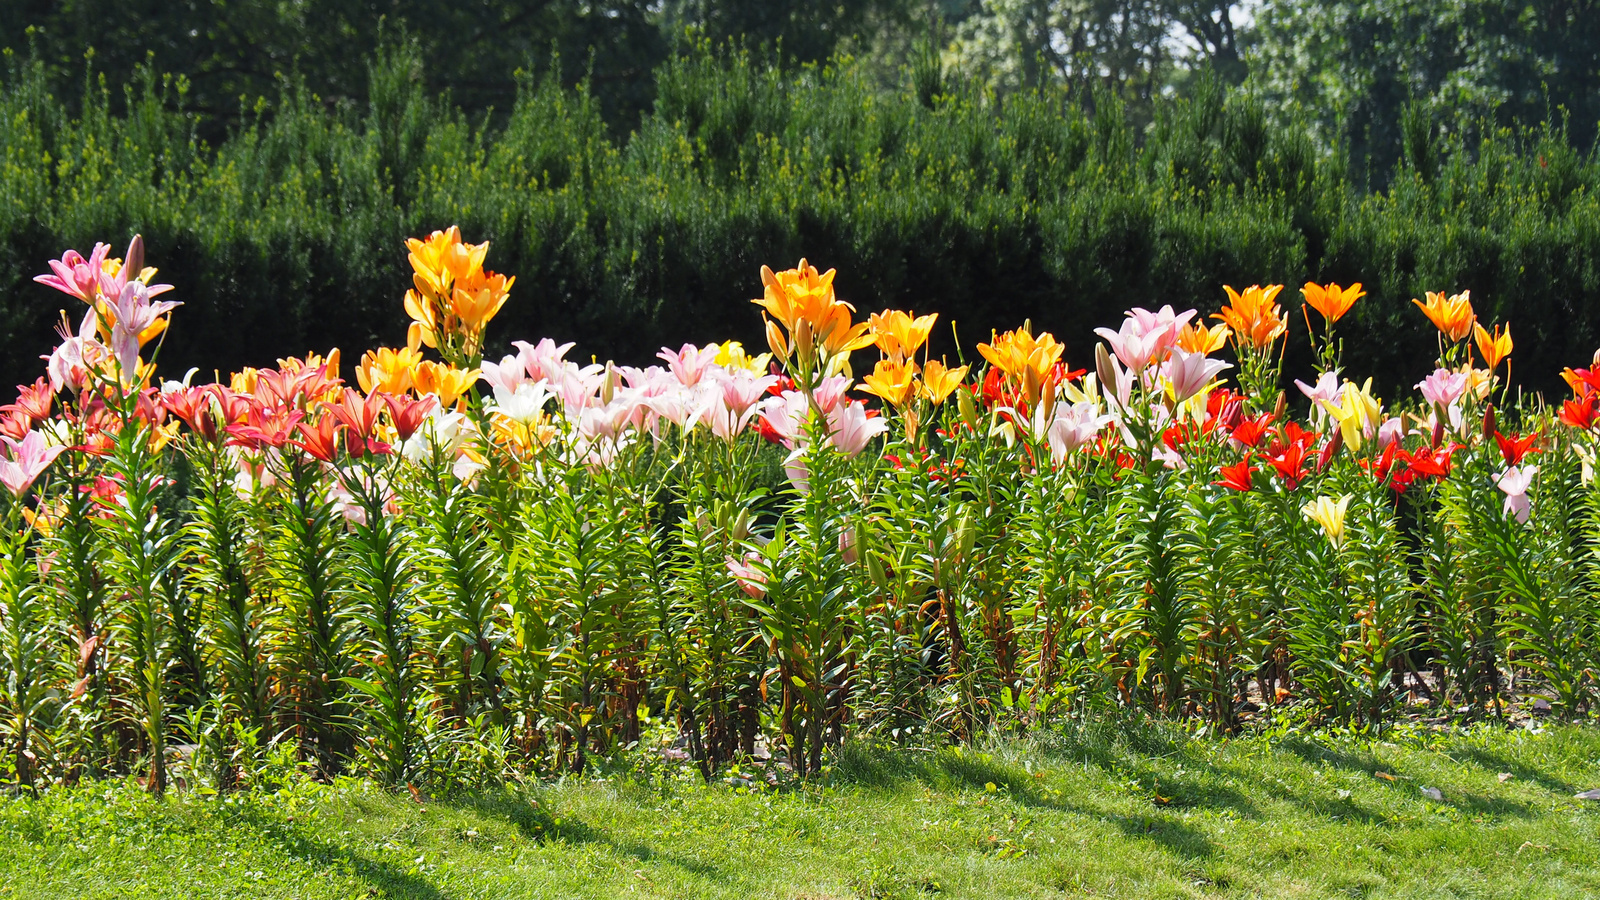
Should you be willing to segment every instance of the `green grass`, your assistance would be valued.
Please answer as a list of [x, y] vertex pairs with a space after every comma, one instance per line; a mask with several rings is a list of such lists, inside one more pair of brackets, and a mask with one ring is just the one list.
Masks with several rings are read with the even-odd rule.
[[[420, 803], [351, 779], [331, 786], [302, 783], [220, 799], [177, 792], [164, 801], [149, 800], [130, 783], [101, 783], [0, 801], [0, 896], [32, 898], [193, 897], [370, 898], [632, 897], [823, 898], [882, 897], [1600, 897], [1600, 804], [1574, 800], [1573, 793], [1600, 785], [1600, 728], [1553, 727], [1541, 734], [1486, 729], [1440, 735], [1420, 730], [1378, 741], [1330, 737], [1205, 741], [1150, 732], [994, 741], [984, 750], [853, 750], [840, 759], [826, 782], [783, 791], [745, 788], [734, 778], [703, 786], [692, 773], [654, 761], [602, 776]], [[1424, 796], [1427, 786], [1442, 791], [1442, 803]]]

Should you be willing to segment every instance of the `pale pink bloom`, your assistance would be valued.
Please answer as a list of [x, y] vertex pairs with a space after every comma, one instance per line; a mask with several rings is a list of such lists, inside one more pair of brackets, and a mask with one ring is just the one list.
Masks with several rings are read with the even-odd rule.
[[1055, 406], [1053, 418], [1048, 427], [1047, 436], [1053, 461], [1059, 465], [1074, 451], [1093, 442], [1102, 427], [1113, 420], [1112, 416], [1100, 414], [1097, 405], [1087, 402], [1071, 404], [1059, 403]]
[[1231, 367], [1227, 362], [1207, 358], [1204, 354], [1187, 352], [1179, 348], [1172, 348], [1170, 358], [1163, 364], [1164, 372], [1171, 384], [1175, 403], [1181, 403], [1198, 393], [1220, 372]]
[[1165, 468], [1183, 472], [1188, 469], [1187, 463], [1177, 451], [1163, 443], [1157, 443], [1152, 453], [1152, 458], [1161, 461]]
[[519, 351], [518, 358], [522, 364], [527, 376], [535, 380], [544, 379], [554, 382], [558, 373], [566, 366], [565, 355], [575, 344], [570, 342], [565, 344], [557, 345], [549, 337], [541, 339], [536, 346], [523, 341], [512, 342]]
[[0, 441], [6, 446], [6, 453], [0, 457], [0, 483], [18, 498], [22, 497], [30, 488], [34, 482], [66, 448], [62, 445], [51, 446], [42, 431], [30, 431], [19, 441], [5, 435], [0, 435]]
[[1427, 402], [1441, 408], [1449, 408], [1463, 395], [1469, 385], [1466, 373], [1454, 372], [1444, 368], [1440, 368], [1415, 386]]
[[728, 571], [738, 582], [742, 590], [753, 599], [761, 599], [766, 595], [767, 575], [760, 569], [749, 563], [758, 558], [754, 553], [747, 553], [744, 561], [729, 555], [725, 558]]
[[1341, 387], [1337, 371], [1329, 371], [1321, 374], [1314, 385], [1309, 385], [1297, 379], [1295, 383], [1302, 393], [1320, 407], [1320, 403], [1332, 403], [1340, 399], [1341, 393]]
[[714, 435], [725, 440], [732, 441], [748, 424], [757, 412], [753, 404], [740, 411], [730, 407], [723, 396], [712, 395], [704, 414]]
[[719, 369], [713, 373], [711, 380], [720, 391], [723, 404], [730, 410], [739, 415], [743, 415], [765, 396], [770, 388], [777, 383], [777, 375], [757, 376], [745, 370], [733, 370]]
[[1390, 445], [1403, 438], [1405, 433], [1404, 424], [1402, 417], [1395, 416], [1385, 420], [1379, 428], [1377, 434], [1377, 445], [1380, 453]]
[[698, 383], [710, 367], [714, 365], [719, 348], [712, 344], [702, 349], [687, 343], [675, 352], [664, 347], [656, 356], [667, 362], [671, 371], [683, 385], [690, 386]]
[[805, 459], [805, 448], [797, 447], [791, 451], [782, 464], [786, 478], [795, 489], [802, 494], [807, 494], [809, 490], [809, 469]]
[[763, 402], [760, 415], [785, 446], [792, 449], [804, 433], [805, 423], [809, 414], [809, 403], [802, 392], [791, 390]]
[[77, 335], [70, 335], [63, 332], [63, 343], [56, 348], [48, 358], [47, 374], [53, 390], [59, 392], [64, 388], [70, 387], [74, 391], [81, 391], [89, 382], [91, 373], [109, 354], [108, 349], [96, 339], [98, 319], [92, 306], [86, 313]]
[[1514, 515], [1519, 523], [1527, 523], [1531, 513], [1531, 503], [1527, 493], [1538, 470], [1537, 465], [1519, 467], [1508, 467], [1496, 480], [1497, 487], [1506, 494], [1503, 507], [1504, 514]]
[[568, 420], [576, 421], [584, 410], [600, 404], [600, 390], [608, 375], [606, 368], [597, 364], [581, 368], [572, 363], [563, 363], [548, 379], [556, 396], [561, 400]]
[[856, 546], [856, 537], [854, 529], [847, 527], [841, 531], [838, 540], [838, 550], [845, 564], [854, 564], [858, 559], [858, 554]]
[[869, 417], [863, 403], [840, 403], [834, 410], [828, 413], [828, 422], [830, 430], [830, 443], [851, 458], [861, 452], [870, 441], [888, 430], [888, 422], [881, 416]]
[[1174, 345], [1179, 331], [1196, 313], [1193, 309], [1177, 315], [1168, 304], [1155, 313], [1138, 307], [1128, 311], [1119, 331], [1099, 327], [1094, 331], [1105, 340], [1120, 361], [1130, 370], [1136, 372], [1143, 370], [1153, 362], [1161, 360]]
[[525, 363], [519, 356], [507, 355], [498, 363], [484, 361], [479, 364], [480, 379], [492, 389], [496, 397], [507, 396], [515, 392], [518, 387], [529, 381]]
[[813, 395], [818, 408], [825, 413], [832, 413], [853, 385], [853, 380], [844, 376], [831, 376], [821, 380], [814, 390]]
[[615, 441], [631, 426], [637, 427], [645, 409], [642, 399], [630, 392], [624, 392], [617, 395], [609, 404], [583, 409], [578, 420], [578, 433], [587, 439]]
[[686, 432], [693, 430], [711, 405], [712, 397], [697, 390], [679, 386], [678, 389], [647, 398], [645, 402], [656, 416], [669, 422]]
[[139, 365], [139, 334], [155, 323], [160, 316], [182, 304], [176, 301], [164, 301], [152, 303], [150, 288], [135, 279], [125, 285], [112, 305], [116, 318], [110, 339], [111, 349], [117, 359], [124, 381], [131, 380]]

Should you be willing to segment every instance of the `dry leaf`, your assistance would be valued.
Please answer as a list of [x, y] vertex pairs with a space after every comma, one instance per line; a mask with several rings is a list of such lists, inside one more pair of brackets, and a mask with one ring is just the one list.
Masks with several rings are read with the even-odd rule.
[[1501, 784], [1511, 781], [1514, 777], [1512, 773], [1499, 773], [1496, 777]]
[[1374, 777], [1390, 782], [1397, 781], [1396, 777], [1386, 772], [1379, 771], [1374, 773]]

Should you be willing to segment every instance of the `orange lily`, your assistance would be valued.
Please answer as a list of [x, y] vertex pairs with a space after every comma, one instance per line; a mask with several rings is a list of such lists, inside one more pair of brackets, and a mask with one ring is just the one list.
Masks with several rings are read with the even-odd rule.
[[1343, 289], [1336, 283], [1330, 283], [1325, 286], [1307, 282], [1302, 289], [1302, 293], [1307, 303], [1322, 315], [1327, 325], [1332, 325], [1345, 315], [1357, 300], [1366, 294], [1359, 282]]
[[450, 407], [478, 381], [480, 374], [478, 369], [462, 370], [446, 364], [429, 361], [421, 361], [414, 365], [411, 370], [412, 386], [419, 395], [430, 394], [437, 396], [442, 407]]
[[1476, 344], [1487, 366], [1491, 371], [1512, 352], [1513, 345], [1509, 324], [1505, 324], [1505, 333], [1501, 334], [1501, 326], [1496, 325], [1492, 334], [1480, 324], [1474, 323], [1473, 327]]
[[1470, 291], [1464, 291], [1458, 294], [1446, 297], [1442, 292], [1426, 292], [1427, 304], [1413, 298], [1412, 302], [1422, 309], [1433, 324], [1453, 342], [1462, 340], [1470, 333], [1476, 320], [1470, 301]]
[[1252, 285], [1241, 293], [1226, 284], [1224, 288], [1231, 302], [1211, 317], [1220, 320], [1231, 328], [1236, 339], [1258, 350], [1269, 346], [1287, 332], [1287, 320], [1278, 304], [1273, 301], [1284, 286], [1280, 285], [1259, 286]]
[[[764, 265], [761, 271], [764, 288], [764, 297], [752, 300], [778, 321], [767, 321], [768, 342], [774, 354], [788, 364], [792, 355], [797, 358], [799, 380], [808, 383], [818, 362], [824, 372], [846, 363], [850, 353], [874, 343], [869, 322], [852, 323], [853, 306], [836, 298], [833, 288], [834, 269], [821, 274], [803, 258], [795, 269], [776, 273]], [[779, 323], [787, 333], [787, 337], [776, 327]]]
[[1056, 364], [1060, 359], [1065, 348], [1048, 332], [1042, 333], [1036, 338], [1026, 326], [993, 338], [989, 344], [980, 343], [977, 348], [989, 363], [1004, 372], [1009, 380], [1017, 384], [1030, 405], [1038, 402]]
[[1222, 348], [1232, 332], [1227, 325], [1221, 324], [1208, 328], [1201, 323], [1189, 323], [1180, 329], [1176, 345], [1185, 352], [1206, 355]]
[[410, 390], [413, 384], [413, 369], [422, 362], [421, 352], [414, 340], [402, 349], [383, 348], [365, 353], [356, 369], [357, 380], [364, 394], [376, 390], [397, 394]]

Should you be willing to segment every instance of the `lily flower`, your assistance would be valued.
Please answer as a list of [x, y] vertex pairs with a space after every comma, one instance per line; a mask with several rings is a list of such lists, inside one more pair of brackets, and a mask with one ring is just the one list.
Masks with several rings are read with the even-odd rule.
[[1307, 303], [1322, 315], [1327, 325], [1331, 326], [1346, 314], [1353, 305], [1355, 301], [1366, 294], [1359, 281], [1347, 288], [1342, 288], [1336, 283], [1330, 283], [1325, 286], [1307, 282], [1302, 289], [1302, 293]]
[[1526, 493], [1531, 486], [1533, 478], [1538, 473], [1538, 466], [1526, 466], [1522, 467], [1510, 466], [1496, 480], [1496, 486], [1506, 494], [1503, 506], [1504, 513], [1515, 517], [1520, 524], [1527, 524], [1531, 514], [1531, 502]]
[[938, 317], [937, 313], [916, 317], [913, 313], [900, 310], [886, 310], [881, 313], [874, 313], [869, 317], [870, 327], [876, 344], [888, 358], [898, 363], [911, 359], [926, 342]]
[[1476, 345], [1484, 359], [1486, 367], [1492, 372], [1501, 361], [1510, 355], [1513, 345], [1509, 324], [1504, 325], [1506, 331], [1502, 334], [1500, 325], [1496, 325], [1492, 334], [1480, 324], [1474, 323], [1473, 327]]
[[58, 456], [67, 449], [65, 445], [51, 445], [42, 431], [30, 431], [19, 440], [6, 435], [0, 435], [0, 441], [5, 445], [6, 453], [0, 456], [0, 483], [16, 497], [20, 499]]
[[935, 406], [941, 405], [951, 392], [960, 386], [970, 367], [966, 365], [948, 369], [942, 360], [929, 360], [924, 366], [921, 390], [923, 396]]
[[916, 396], [917, 388], [915, 377], [917, 370], [916, 363], [909, 361], [898, 361], [893, 358], [881, 358], [876, 364], [873, 372], [863, 378], [863, 386], [858, 389], [866, 393], [874, 394], [896, 408], [903, 408]]
[[1464, 395], [1468, 387], [1468, 375], [1440, 368], [1415, 386], [1427, 402], [1441, 409], [1447, 409]]
[[1255, 470], [1250, 465], [1247, 457], [1238, 463], [1230, 466], [1219, 466], [1219, 474], [1223, 477], [1219, 480], [1212, 482], [1213, 485], [1222, 486], [1240, 492], [1249, 492], [1253, 487], [1253, 481], [1252, 476]]
[[1453, 342], [1461, 341], [1471, 332], [1476, 320], [1470, 301], [1470, 291], [1463, 291], [1459, 294], [1447, 296], [1441, 292], [1426, 292], [1427, 302], [1424, 303], [1413, 298], [1412, 302], [1419, 307], [1436, 327]]
[[1208, 328], [1202, 323], [1191, 323], [1183, 326], [1179, 331], [1175, 346], [1188, 352], [1206, 355], [1222, 348], [1233, 331], [1225, 324], [1219, 324]]
[[828, 416], [831, 443], [848, 457], [852, 457], [860, 453], [870, 441], [888, 430], [888, 423], [881, 417], [869, 417], [865, 406], [859, 403], [840, 403]]
[[1336, 501], [1326, 496], [1320, 496], [1305, 505], [1302, 509], [1303, 515], [1320, 525], [1330, 542], [1336, 549], [1341, 546], [1345, 537], [1345, 521], [1347, 508], [1352, 497], [1348, 493]]
[[1252, 285], [1241, 293], [1226, 284], [1224, 288], [1230, 300], [1213, 318], [1222, 321], [1230, 327], [1236, 340], [1251, 348], [1259, 350], [1267, 347], [1287, 332], [1287, 319], [1274, 299], [1282, 289], [1283, 285]]
[[1210, 359], [1200, 353], [1190, 353], [1175, 347], [1163, 368], [1168, 384], [1168, 392], [1174, 404], [1180, 404], [1199, 393], [1222, 371], [1232, 367], [1228, 362]]

